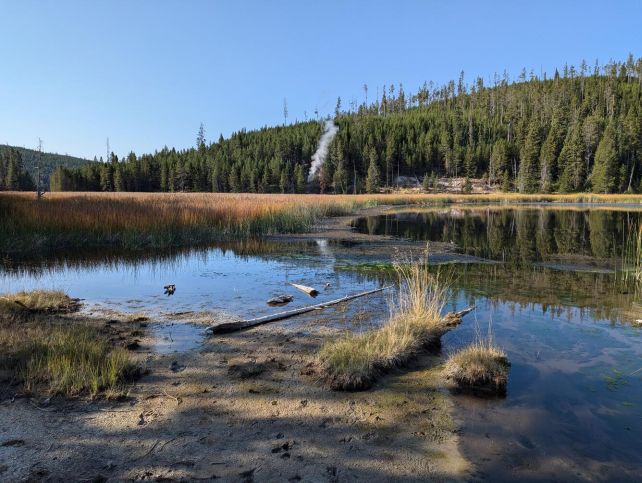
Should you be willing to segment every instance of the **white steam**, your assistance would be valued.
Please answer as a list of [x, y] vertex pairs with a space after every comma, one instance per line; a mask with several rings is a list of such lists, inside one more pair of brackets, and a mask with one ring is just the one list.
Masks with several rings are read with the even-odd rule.
[[329, 147], [334, 137], [337, 133], [339, 129], [332, 120], [326, 120], [324, 126], [324, 131], [320, 139], [318, 147], [312, 158], [312, 162], [309, 173], [308, 182], [312, 181], [324, 163], [328, 153]]

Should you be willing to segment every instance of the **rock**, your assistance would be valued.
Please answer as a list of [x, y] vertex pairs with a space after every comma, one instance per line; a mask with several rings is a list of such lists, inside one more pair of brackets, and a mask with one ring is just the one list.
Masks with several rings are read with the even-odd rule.
[[294, 297], [290, 295], [279, 295], [272, 298], [267, 301], [267, 304], [271, 306], [276, 306], [285, 305], [293, 301]]
[[134, 340], [133, 342], [127, 344], [126, 347], [128, 350], [133, 351], [134, 351], [140, 348], [141, 347], [139, 342], [138, 340]]

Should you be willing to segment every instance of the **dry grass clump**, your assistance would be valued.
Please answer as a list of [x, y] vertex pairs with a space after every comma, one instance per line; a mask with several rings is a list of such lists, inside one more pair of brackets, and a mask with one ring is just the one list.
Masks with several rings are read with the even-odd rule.
[[416, 264], [397, 264], [396, 268], [400, 277], [399, 299], [396, 307], [389, 319], [381, 328], [360, 334], [350, 334], [324, 344], [321, 348], [318, 355], [319, 366], [325, 380], [334, 390], [356, 390], [368, 388], [378, 376], [393, 367], [403, 365], [421, 349], [438, 340], [448, 328], [440, 315], [445, 299], [445, 289], [436, 276], [430, 273], [426, 262]]
[[445, 365], [443, 375], [456, 383], [461, 390], [502, 394], [505, 393], [508, 376], [509, 361], [504, 351], [490, 342], [477, 342], [451, 355]]
[[53, 314], [68, 313], [76, 311], [80, 306], [78, 300], [70, 298], [68, 295], [61, 291], [34, 290], [27, 292], [20, 292], [12, 294], [6, 294], [0, 295], [0, 315], [18, 315], [28, 313], [46, 313]]

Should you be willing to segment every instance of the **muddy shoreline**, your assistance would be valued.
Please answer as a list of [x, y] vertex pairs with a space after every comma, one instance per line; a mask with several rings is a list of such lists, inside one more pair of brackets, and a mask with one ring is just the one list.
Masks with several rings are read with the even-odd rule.
[[457, 426], [452, 418], [452, 403], [441, 388], [438, 374], [432, 371], [439, 358], [427, 355], [414, 362], [411, 371], [400, 371], [385, 378], [371, 390], [358, 393], [333, 392], [321, 386], [311, 368], [315, 349], [338, 331], [324, 328], [319, 319], [301, 319], [299, 327], [267, 326], [229, 336], [207, 339], [198, 350], [172, 354], [150, 353], [143, 347], [137, 358], [151, 373], [132, 386], [125, 401], [67, 401], [57, 398], [47, 404], [28, 398], [4, 399], [0, 413], [0, 478], [15, 481], [30, 479], [52, 481], [69, 479], [168, 480], [221, 478], [225, 481], [340, 481], [357, 479], [386, 480], [465, 479], [469, 466], [457, 449]]

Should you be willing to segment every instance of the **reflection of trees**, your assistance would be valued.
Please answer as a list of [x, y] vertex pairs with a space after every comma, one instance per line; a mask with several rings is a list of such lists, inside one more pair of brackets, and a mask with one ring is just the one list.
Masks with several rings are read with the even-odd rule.
[[608, 320], [612, 322], [620, 322], [622, 312], [630, 307], [635, 297], [632, 293], [623, 293], [615, 287], [613, 274], [577, 272], [538, 268], [522, 269], [505, 265], [470, 264], [451, 267], [447, 278], [450, 282], [453, 296], [462, 296], [473, 301], [480, 295], [501, 303], [515, 303], [525, 308], [536, 304], [540, 305], [544, 313], [549, 312], [558, 318], [573, 308], [580, 308], [580, 314], [591, 318]]
[[548, 260], [557, 255], [581, 255], [602, 258], [621, 258], [627, 233], [638, 225], [640, 212], [596, 210], [542, 209], [507, 209], [489, 208], [477, 208], [406, 213], [364, 218], [356, 224], [362, 232], [397, 236], [413, 240], [453, 242], [465, 253], [491, 259], [522, 264]]
[[589, 212], [588, 217], [588, 223], [590, 234], [590, 243], [593, 256], [601, 258], [606, 258], [616, 254], [613, 251], [614, 241], [619, 238], [618, 233], [619, 230], [615, 219], [610, 212]]

